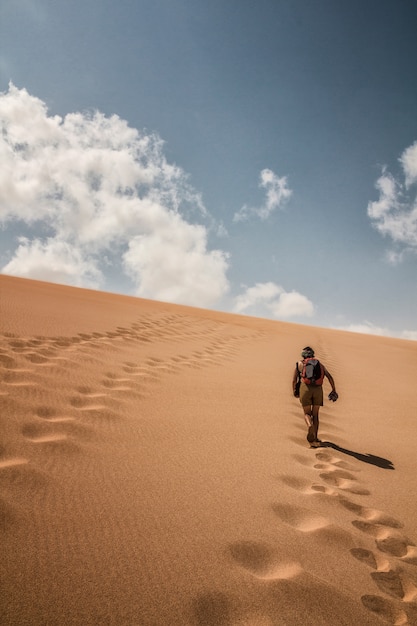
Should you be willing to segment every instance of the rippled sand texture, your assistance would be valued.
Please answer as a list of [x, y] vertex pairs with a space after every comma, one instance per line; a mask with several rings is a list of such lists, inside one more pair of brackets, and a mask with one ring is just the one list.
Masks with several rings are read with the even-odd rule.
[[[417, 343], [269, 321], [0, 276], [0, 416], [1, 624], [13, 625], [246, 626], [417, 624], [417, 442], [416, 415]], [[309, 448], [299, 403], [291, 394], [292, 371], [302, 346], [310, 344], [336, 379], [339, 402], [325, 404], [321, 412], [320, 449]]]

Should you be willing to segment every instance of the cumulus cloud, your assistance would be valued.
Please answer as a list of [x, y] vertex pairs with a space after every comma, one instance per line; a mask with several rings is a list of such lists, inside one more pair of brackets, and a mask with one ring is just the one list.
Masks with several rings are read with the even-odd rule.
[[67, 242], [52, 238], [42, 241], [38, 239], [30, 240], [25, 237], [20, 237], [18, 247], [13, 257], [2, 270], [5, 274], [16, 275], [29, 278], [37, 277], [47, 281], [82, 287], [97, 288], [101, 283], [103, 277], [94, 260], [85, 255], [77, 248]]
[[11, 84], [8, 91], [0, 95], [1, 134], [0, 139], [0, 223], [5, 227], [12, 222], [24, 223], [33, 232], [33, 236], [18, 240], [13, 255], [1, 270], [6, 273], [82, 286], [102, 287], [105, 277], [105, 267], [116, 253], [122, 261], [122, 266], [135, 283], [138, 295], [201, 306], [212, 306], [228, 289], [228, 254], [221, 250], [212, 250], [209, 246], [209, 228], [200, 223], [211, 221], [200, 196], [190, 185], [187, 176], [181, 168], [167, 162], [163, 152], [163, 142], [157, 135], [140, 132], [115, 115], [108, 117], [99, 112], [67, 114], [64, 118], [49, 115], [45, 103]]
[[256, 217], [262, 220], [267, 220], [273, 212], [281, 208], [290, 197], [292, 192], [287, 183], [287, 177], [278, 177], [271, 169], [263, 169], [260, 174], [260, 178], [259, 187], [265, 190], [265, 199], [263, 203], [260, 207], [250, 207], [245, 205], [235, 214], [233, 218], [235, 222], [246, 221], [252, 217]]
[[218, 299], [229, 289], [225, 274], [227, 267], [225, 254], [217, 250], [207, 254], [205, 229], [201, 226], [188, 224], [181, 220], [179, 224], [171, 224], [169, 229], [160, 229], [147, 236], [140, 235], [130, 240], [128, 249], [122, 258], [127, 272], [138, 285], [137, 295], [147, 298], [151, 297], [170, 302], [189, 302], [200, 304], [206, 301], [208, 293], [213, 300]]
[[286, 292], [284, 288], [273, 282], [259, 283], [252, 287], [246, 288], [245, 292], [238, 296], [235, 300], [234, 311], [238, 313], [244, 313], [261, 316], [273, 317], [279, 319], [287, 319], [299, 316], [311, 317], [314, 312], [314, 304], [305, 296], [296, 291]]
[[417, 141], [416, 141], [404, 151], [400, 159], [404, 172], [405, 176], [405, 180], [407, 187], [408, 187], [417, 181]]
[[399, 160], [402, 167], [404, 182], [400, 181], [384, 168], [382, 174], [375, 185], [379, 193], [379, 199], [368, 204], [367, 212], [374, 226], [382, 235], [390, 237], [400, 250], [390, 252], [388, 259], [394, 263], [402, 261], [404, 249], [417, 251], [417, 194], [414, 186], [417, 181], [417, 141], [403, 152]]

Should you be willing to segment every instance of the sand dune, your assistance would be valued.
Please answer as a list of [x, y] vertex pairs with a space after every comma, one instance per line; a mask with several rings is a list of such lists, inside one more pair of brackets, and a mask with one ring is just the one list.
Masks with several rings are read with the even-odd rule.
[[[1, 623], [9, 625], [49, 625], [232, 626], [417, 624], [417, 452], [415, 383], [417, 375], [417, 345], [413, 342], [347, 333], [221, 313], [1, 276], [0, 381], [1, 425], [0, 452], [1, 584]], [[335, 378], [340, 398], [336, 404], [326, 402], [321, 413], [321, 448], [310, 449], [298, 401], [291, 394], [292, 371], [302, 346], [310, 343]]]

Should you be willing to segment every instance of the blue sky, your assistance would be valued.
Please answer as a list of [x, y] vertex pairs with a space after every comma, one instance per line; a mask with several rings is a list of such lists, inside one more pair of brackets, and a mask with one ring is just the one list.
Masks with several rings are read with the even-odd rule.
[[346, 3], [329, 0], [131, 0], [2, 0], [0, 20], [0, 115], [2, 123], [0, 189], [0, 269], [6, 273], [275, 319], [417, 339], [417, 82], [415, 77], [417, 6], [414, 0], [352, 0]]

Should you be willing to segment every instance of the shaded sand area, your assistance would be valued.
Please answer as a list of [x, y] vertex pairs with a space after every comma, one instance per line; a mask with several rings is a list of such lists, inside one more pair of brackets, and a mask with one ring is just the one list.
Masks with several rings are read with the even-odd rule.
[[[348, 333], [220, 313], [1, 276], [0, 381], [1, 425], [0, 450], [1, 588], [1, 625], [228, 626], [417, 624], [417, 443], [416, 414], [417, 343]], [[321, 449], [309, 448], [299, 403], [291, 394], [292, 372], [302, 346], [310, 344], [335, 378], [340, 398], [336, 404], [326, 402], [321, 414]]]

